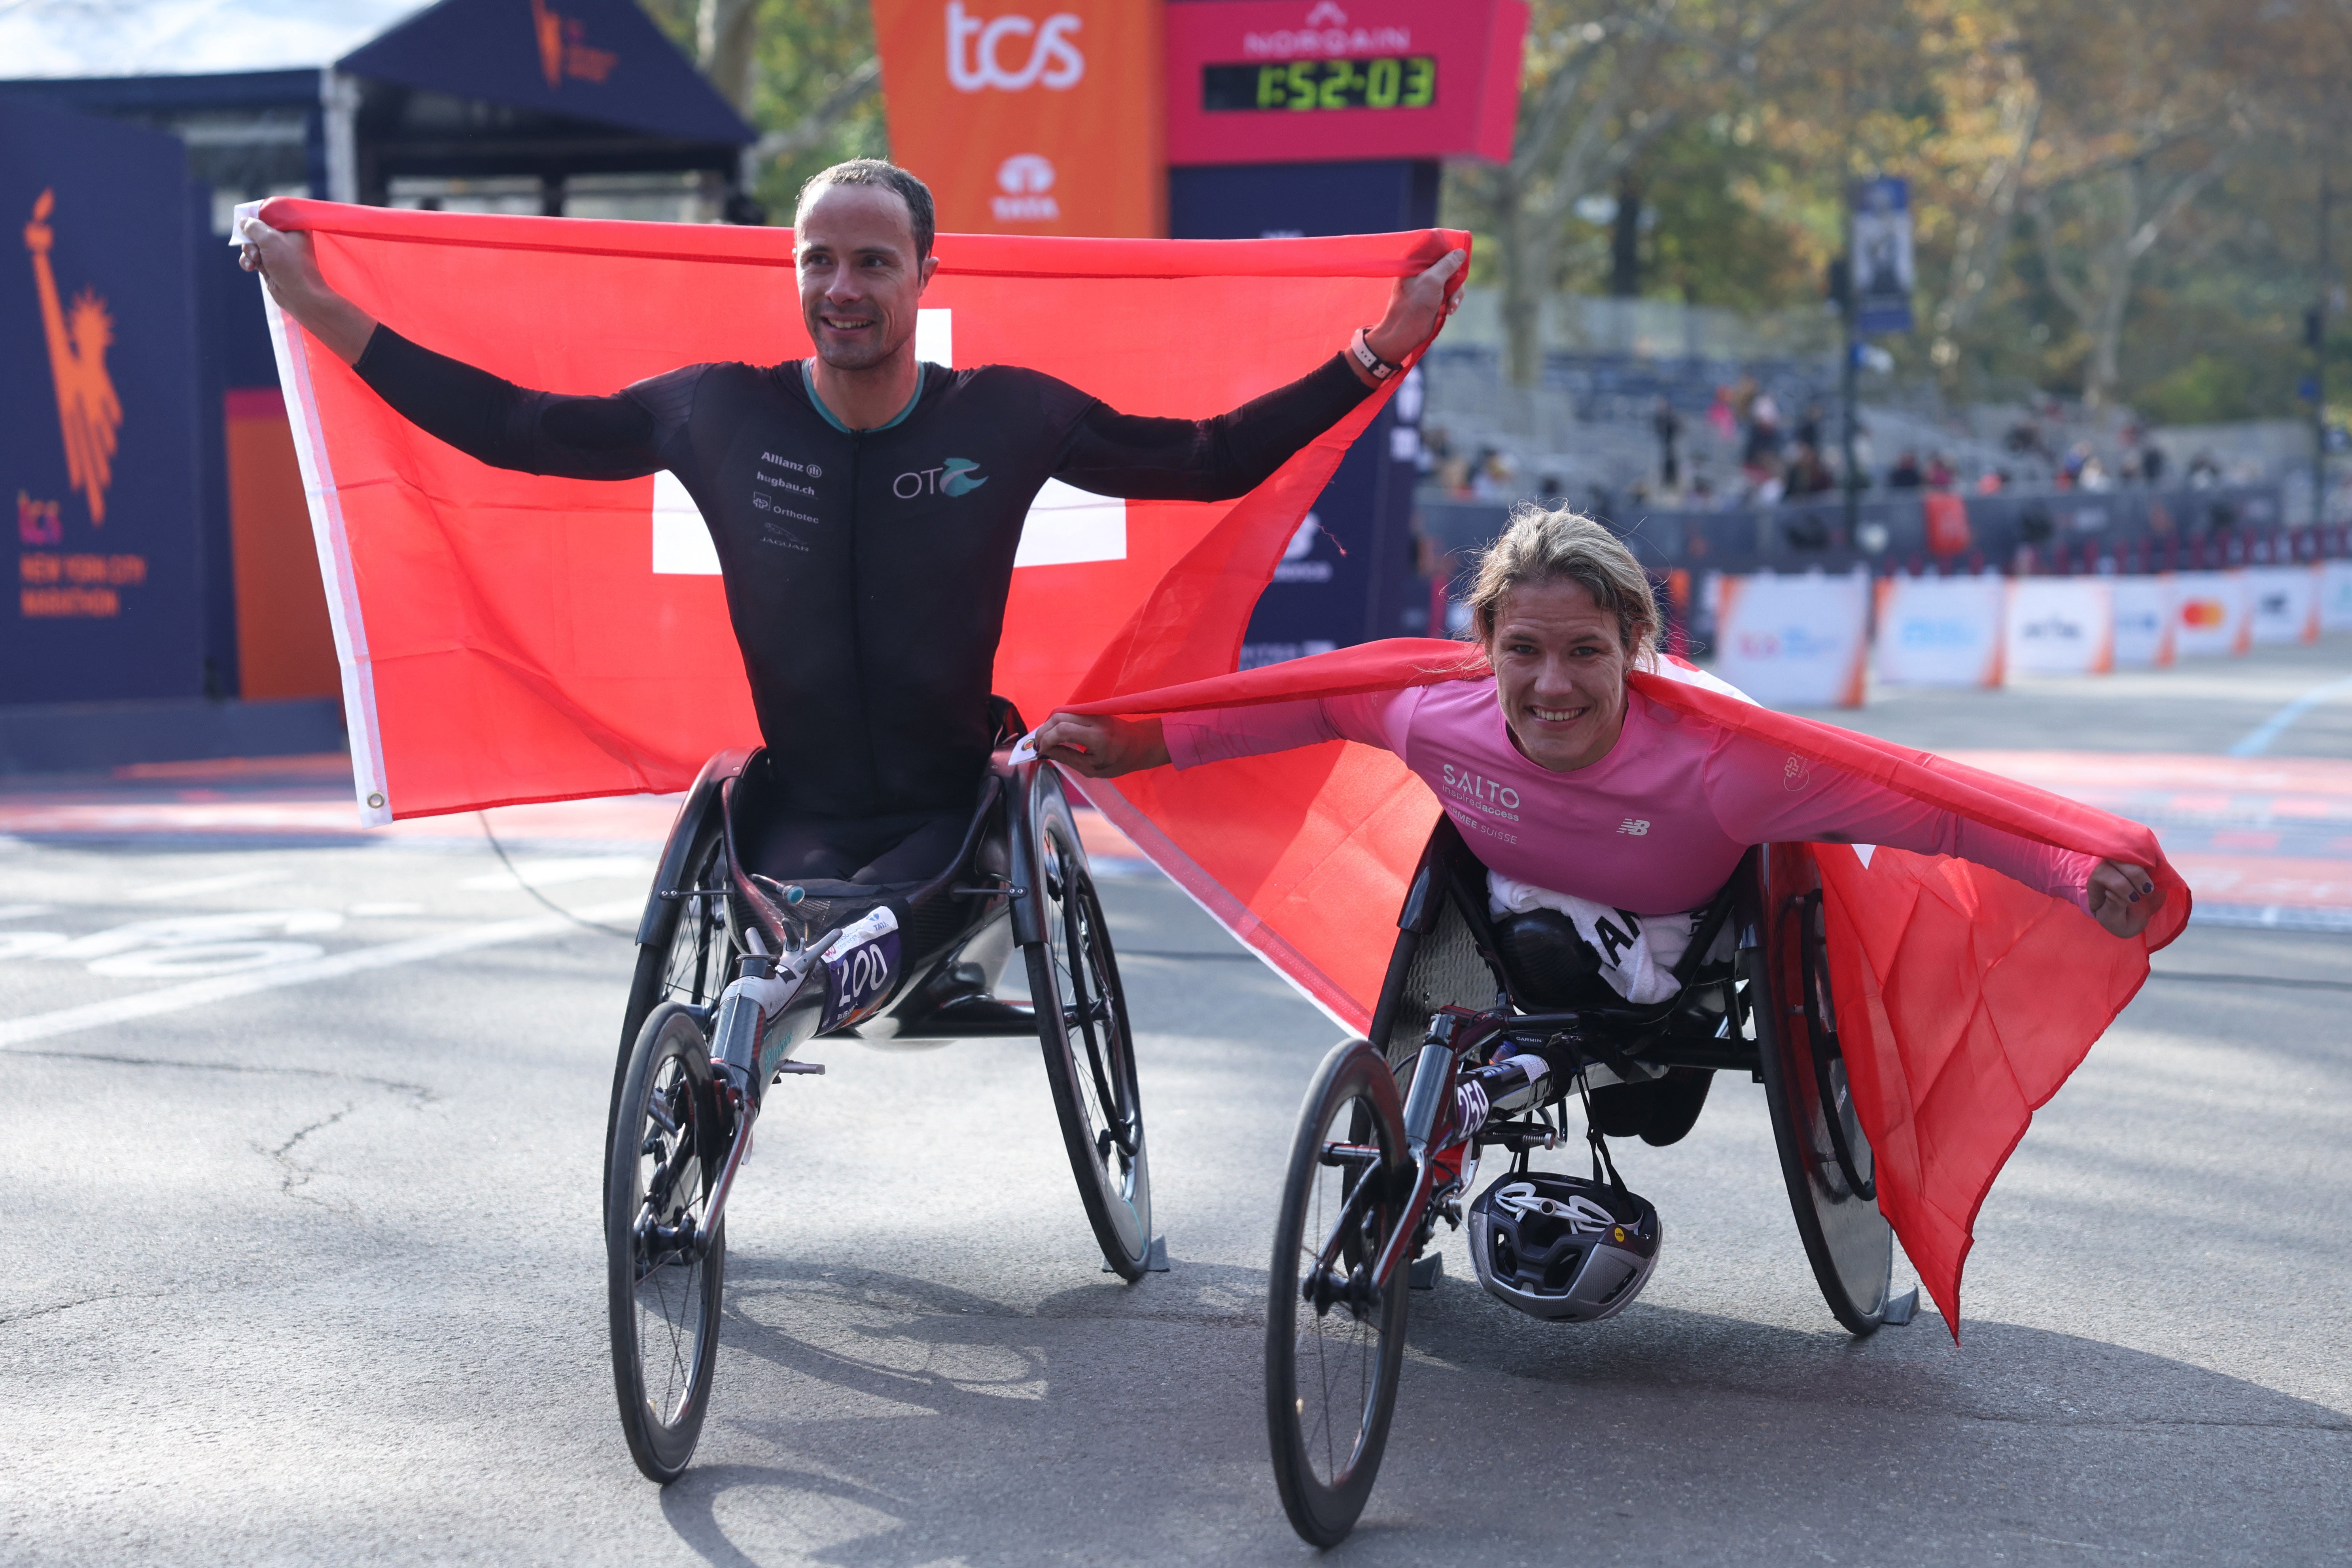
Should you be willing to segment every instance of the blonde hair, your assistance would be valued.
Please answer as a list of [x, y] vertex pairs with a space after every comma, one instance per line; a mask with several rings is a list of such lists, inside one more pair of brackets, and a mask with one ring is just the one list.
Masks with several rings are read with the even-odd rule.
[[1506, 595], [1518, 586], [1567, 581], [1583, 586], [1600, 608], [1617, 616], [1622, 647], [1633, 665], [1654, 665], [1660, 615], [1648, 577], [1626, 546], [1602, 524], [1565, 506], [1549, 509], [1531, 501], [1515, 506], [1505, 531], [1482, 556], [1471, 590], [1469, 631], [1481, 646], [1491, 645]]

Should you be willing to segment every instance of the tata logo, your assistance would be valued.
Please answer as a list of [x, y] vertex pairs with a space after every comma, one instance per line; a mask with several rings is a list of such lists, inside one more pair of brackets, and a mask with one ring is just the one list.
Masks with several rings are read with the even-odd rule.
[[994, 217], [1001, 222], [1056, 220], [1059, 216], [1058, 203], [1050, 193], [1057, 177], [1051, 161], [1035, 153], [1020, 153], [1005, 159], [998, 169], [997, 179], [1002, 194], [991, 199]]
[[543, 0], [530, 0], [533, 24], [543, 75], [550, 89], [557, 89], [566, 78], [597, 83], [604, 81], [617, 62], [615, 53], [589, 47], [584, 41], [584, 25], [579, 19], [563, 16]]
[[[69, 307], [62, 305], [49, 260], [55, 236], [48, 220], [55, 207], [54, 189], [45, 189], [34, 204], [32, 217], [23, 232], [34, 272], [71, 487], [85, 497], [93, 524], [102, 525], [123, 410], [105, 363], [106, 352], [113, 341], [114, 325], [103, 298], [86, 288], [76, 294]], [[20, 531], [26, 522], [20, 507]]]
[[961, 498], [988, 482], [986, 479], [971, 477], [980, 466], [974, 460], [949, 457], [937, 468], [902, 473], [895, 478], [892, 486], [894, 496], [901, 500], [912, 500], [929, 493]]
[[[1007, 14], [984, 22], [968, 14], [961, 0], [950, 0], [946, 8], [949, 79], [955, 89], [971, 94], [989, 88], [1017, 92], [1036, 85], [1065, 91], [1083, 79], [1086, 61], [1071, 37], [1081, 28], [1082, 18], [1071, 13], [1055, 13], [1040, 24], [1021, 14]], [[1003, 52], [1008, 39], [1030, 40], [1025, 63], [1008, 64]]]

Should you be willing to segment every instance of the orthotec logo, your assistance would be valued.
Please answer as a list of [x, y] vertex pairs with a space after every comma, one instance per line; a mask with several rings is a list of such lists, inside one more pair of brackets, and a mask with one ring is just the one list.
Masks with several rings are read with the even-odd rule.
[[897, 476], [893, 482], [893, 495], [901, 500], [914, 499], [929, 494], [960, 497], [978, 489], [988, 481], [985, 477], [973, 477], [979, 466], [974, 460], [959, 458], [948, 458], [937, 468], [910, 471]]
[[[1072, 38], [1081, 26], [1081, 17], [1066, 12], [1050, 15], [1040, 24], [1020, 14], [1008, 14], [985, 21], [969, 15], [960, 0], [950, 0], [946, 8], [949, 79], [956, 90], [970, 93], [991, 88], [1017, 92], [1036, 85], [1065, 91], [1084, 79], [1085, 60]], [[1029, 39], [1027, 60], [1016, 66], [1008, 64], [1003, 52], [1008, 39]]]
[[996, 174], [1002, 194], [992, 198], [992, 213], [997, 221], [1052, 221], [1059, 218], [1058, 204], [1050, 192], [1057, 178], [1054, 166], [1046, 158], [1034, 153], [1020, 153], [1005, 159]]

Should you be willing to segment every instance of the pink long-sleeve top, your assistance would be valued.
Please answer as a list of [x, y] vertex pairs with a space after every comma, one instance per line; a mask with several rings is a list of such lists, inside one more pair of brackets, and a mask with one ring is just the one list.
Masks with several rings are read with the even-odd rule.
[[1171, 759], [1178, 768], [1344, 739], [1389, 750], [1431, 786], [1483, 863], [1508, 878], [1643, 914], [1670, 914], [1699, 907], [1727, 882], [1748, 847], [1776, 841], [1851, 842], [1963, 858], [2084, 908], [2095, 857], [2052, 848], [1934, 807], [1901, 793], [1653, 702], [1629, 689], [1622, 731], [1607, 756], [1578, 771], [1553, 773], [1528, 760], [1514, 745], [1490, 681], [1476, 679], [1338, 698], [1169, 714], [1162, 722]]

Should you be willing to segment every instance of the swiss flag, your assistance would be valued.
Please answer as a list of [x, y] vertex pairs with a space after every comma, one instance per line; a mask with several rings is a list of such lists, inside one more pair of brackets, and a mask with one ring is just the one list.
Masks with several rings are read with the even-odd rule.
[[[372, 823], [509, 803], [684, 788], [712, 752], [759, 739], [709, 539], [681, 489], [665, 476], [616, 483], [549, 479], [490, 468], [415, 429], [274, 308], [270, 313], [338, 638], [362, 809]], [[806, 355], [788, 230], [413, 212], [284, 199], [267, 205], [265, 221], [313, 235], [326, 281], [410, 339], [532, 389], [599, 395], [686, 363], [732, 359], [765, 364]], [[1416, 273], [1468, 236], [1428, 231], [1359, 237], [1220, 242], [943, 236], [918, 326], [919, 353], [947, 364], [1018, 363], [1053, 374], [1129, 414], [1207, 417], [1314, 370], [1383, 312], [1394, 279]], [[1254, 602], [1329, 474], [1396, 384], [1395, 379], [1238, 502], [1117, 501], [1050, 484], [1031, 512], [1010, 598], [993, 688], [1035, 715], [1073, 696], [1229, 671]]]

